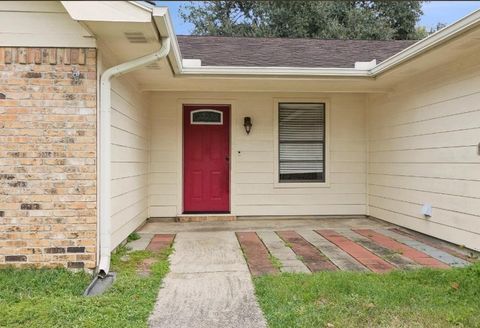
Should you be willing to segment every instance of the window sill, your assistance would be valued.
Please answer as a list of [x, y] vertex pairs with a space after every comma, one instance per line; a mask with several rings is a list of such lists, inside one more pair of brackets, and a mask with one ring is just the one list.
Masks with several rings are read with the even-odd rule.
[[329, 188], [331, 183], [327, 182], [304, 182], [286, 183], [282, 183], [278, 181], [277, 180], [274, 184], [274, 188], [282, 189], [287, 188], [298, 188], [296, 189], [305, 188]]

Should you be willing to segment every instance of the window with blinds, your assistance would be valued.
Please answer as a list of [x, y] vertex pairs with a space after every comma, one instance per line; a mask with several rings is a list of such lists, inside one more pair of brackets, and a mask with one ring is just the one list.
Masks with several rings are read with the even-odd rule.
[[279, 103], [279, 182], [325, 182], [325, 104], [321, 103]]

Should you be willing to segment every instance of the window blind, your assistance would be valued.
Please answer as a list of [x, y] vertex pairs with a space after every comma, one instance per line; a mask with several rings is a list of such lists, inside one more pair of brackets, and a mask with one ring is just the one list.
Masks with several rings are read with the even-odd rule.
[[310, 103], [279, 103], [279, 174], [280, 182], [325, 182], [325, 104], [321, 103], [314, 104]]

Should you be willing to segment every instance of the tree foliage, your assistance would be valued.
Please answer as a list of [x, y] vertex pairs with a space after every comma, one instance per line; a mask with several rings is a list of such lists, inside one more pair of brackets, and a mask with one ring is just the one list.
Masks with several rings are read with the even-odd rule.
[[269, 37], [291, 37], [337, 39], [376, 39], [380, 40], [399, 39], [416, 39], [424, 35], [419, 35], [415, 26], [420, 17], [423, 13], [421, 9], [422, 1], [290, 1], [286, 0], [264, 1], [242, 0], [238, 1], [214, 1], [192, 2], [181, 7], [180, 13], [184, 20], [194, 25], [193, 34], [199, 35]]

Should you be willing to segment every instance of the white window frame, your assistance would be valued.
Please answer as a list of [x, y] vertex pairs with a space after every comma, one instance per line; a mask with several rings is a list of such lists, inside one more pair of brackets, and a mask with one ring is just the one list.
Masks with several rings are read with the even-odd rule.
[[[190, 112], [190, 124], [193, 125], [223, 125], [223, 112], [218, 110], [206, 108], [201, 108], [203, 109], [197, 109]], [[194, 113], [201, 112], [206, 112], [204, 111], [219, 113], [220, 115], [220, 122], [195, 122], [193, 121], [193, 117]]]
[[[321, 188], [330, 187], [330, 152], [329, 148], [330, 140], [330, 102], [328, 98], [295, 98], [275, 98], [273, 104], [273, 132], [274, 150], [273, 154], [274, 170], [274, 188]], [[324, 143], [325, 151], [325, 163], [324, 170], [325, 182], [312, 182], [308, 181], [302, 182], [280, 182], [279, 169], [279, 103], [321, 103], [325, 105], [325, 139]]]

